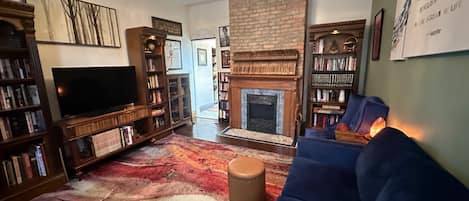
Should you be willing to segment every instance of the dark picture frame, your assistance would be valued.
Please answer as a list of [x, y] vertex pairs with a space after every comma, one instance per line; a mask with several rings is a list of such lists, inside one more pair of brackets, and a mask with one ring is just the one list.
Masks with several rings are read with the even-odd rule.
[[152, 16], [152, 27], [160, 31], [162, 31], [169, 35], [180, 36], [182, 36], [182, 23], [169, 20]]
[[226, 25], [228, 26], [220, 26], [219, 29], [219, 35], [220, 47], [229, 47], [230, 45], [230, 26]]
[[166, 39], [165, 44], [164, 51], [166, 70], [170, 71], [171, 70], [181, 70], [183, 69], [182, 64], [182, 54], [181, 41], [178, 40]]
[[[37, 42], [44, 44], [55, 44], [79, 46], [101, 47], [112, 48], [120, 48], [121, 44], [117, 13], [117, 9], [80, 0], [68, 1], [55, 0], [41, 1], [36, 1], [28, 0], [24, 2], [35, 5], [35, 16], [36, 25], [35, 29]], [[67, 25], [64, 28], [63, 24]]]
[[382, 35], [383, 22], [384, 14], [384, 9], [380, 9], [374, 18], [373, 31], [372, 56], [372, 60], [379, 60], [380, 58], [381, 41]]
[[207, 51], [206, 49], [198, 48], [197, 49], [197, 57], [198, 65], [201, 66], [207, 66]]
[[230, 68], [230, 51], [228, 50], [222, 50], [221, 53], [222, 68]]

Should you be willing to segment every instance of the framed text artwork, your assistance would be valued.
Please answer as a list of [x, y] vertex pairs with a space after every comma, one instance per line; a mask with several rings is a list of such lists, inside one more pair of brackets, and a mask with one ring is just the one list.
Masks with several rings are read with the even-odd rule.
[[182, 60], [181, 41], [167, 39], [165, 43], [164, 51], [165, 55], [165, 59], [166, 67], [167, 70], [181, 70], [182, 68]]
[[39, 43], [65, 44], [104, 47], [121, 47], [116, 9], [111, 8], [79, 0], [27, 0], [27, 3], [32, 3], [35, 7], [35, 12], [36, 37]]
[[228, 26], [223, 26], [219, 27], [219, 33], [220, 47], [229, 47], [230, 45], [230, 27]]
[[207, 50], [205, 49], [197, 48], [197, 55], [198, 65], [201, 66], [207, 66]]
[[382, 8], [375, 16], [374, 20], [373, 37], [372, 56], [372, 60], [379, 60], [380, 56], [381, 41], [383, 24], [384, 11]]
[[162, 31], [169, 35], [180, 36], [182, 36], [182, 23], [177, 22], [165, 19], [154, 17], [152, 17], [152, 24], [153, 28], [158, 29], [156, 30]]
[[228, 50], [223, 50], [221, 51], [222, 61], [222, 68], [230, 68], [230, 51]]

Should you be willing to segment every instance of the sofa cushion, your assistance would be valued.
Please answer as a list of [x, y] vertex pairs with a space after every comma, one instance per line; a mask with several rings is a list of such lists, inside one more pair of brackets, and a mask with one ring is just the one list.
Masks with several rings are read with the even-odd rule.
[[357, 183], [361, 200], [364, 201], [375, 201], [389, 178], [400, 168], [410, 161], [415, 160], [420, 160], [432, 162], [430, 157], [411, 139], [397, 129], [389, 128], [385, 128], [368, 143], [358, 157], [356, 165], [356, 171]]
[[290, 168], [288, 177], [281, 196], [277, 201], [290, 201], [294, 200], [309, 201], [317, 200], [324, 201], [338, 201], [342, 200], [353, 201], [358, 201], [359, 197], [357, 192], [356, 181], [353, 172], [346, 171], [336, 167], [330, 166], [326, 164], [307, 159], [300, 157], [295, 157], [292, 165]]
[[458, 200], [469, 200], [469, 193], [465, 186], [438, 165], [430, 161], [424, 160], [411, 160], [404, 166], [395, 171], [395, 172], [388, 180], [381, 191], [378, 196], [377, 201], [435, 201]]

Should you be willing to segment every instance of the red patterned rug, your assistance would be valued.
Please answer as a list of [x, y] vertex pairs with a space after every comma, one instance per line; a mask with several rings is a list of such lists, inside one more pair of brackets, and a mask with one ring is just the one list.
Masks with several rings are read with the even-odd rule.
[[68, 183], [57, 192], [42, 195], [34, 199], [34, 201], [53, 200], [75, 200], [86, 201], [109, 200], [141, 200], [164, 201], [228, 201], [227, 166], [228, 162], [236, 157], [247, 156], [258, 158], [265, 162], [266, 170], [266, 181], [267, 201], [274, 201], [279, 195], [284, 184], [292, 158], [288, 156], [245, 148], [208, 142], [178, 135], [171, 135], [152, 144], [138, 149], [102, 165], [97, 169], [86, 174], [80, 181], [74, 180]]

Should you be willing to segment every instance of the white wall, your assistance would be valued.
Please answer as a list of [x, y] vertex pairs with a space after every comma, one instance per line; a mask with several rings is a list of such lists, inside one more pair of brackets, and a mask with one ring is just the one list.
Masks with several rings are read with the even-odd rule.
[[118, 25], [120, 29], [121, 48], [103, 48], [63, 45], [57, 45], [39, 44], [39, 52], [43, 70], [53, 118], [55, 120], [59, 119], [60, 117], [51, 70], [52, 67], [67, 66], [95, 66], [118, 65], [129, 65], [126, 43], [125, 32], [126, 29], [140, 26], [152, 26], [151, 20], [151, 16], [163, 18], [179, 22], [183, 24], [183, 37], [179, 37], [169, 36], [168, 38], [176, 39], [182, 41], [183, 72], [189, 72], [192, 68], [192, 62], [191, 45], [186, 7], [167, 0], [141, 0], [137, 1], [119, 0], [89, 0], [90, 2], [106, 6], [117, 9], [118, 21]]
[[216, 1], [202, 4], [193, 5], [188, 7], [188, 16], [191, 39], [217, 38], [216, 44], [217, 54], [217, 62], [218, 71], [229, 71], [229, 69], [221, 69], [221, 50], [219, 46], [219, 40], [218, 27], [223, 26], [229, 25], [229, 0], [220, 0]]
[[[213, 83], [212, 48], [215, 48], [216, 41], [213, 39], [206, 40], [198, 40], [192, 41], [193, 51], [194, 74], [195, 90], [195, 96], [192, 100], [194, 104], [195, 101], [195, 112], [198, 113], [206, 109], [214, 104], [214, 96], [217, 94], [214, 94]], [[207, 65], [198, 65], [197, 50], [198, 48], [207, 50]]]

